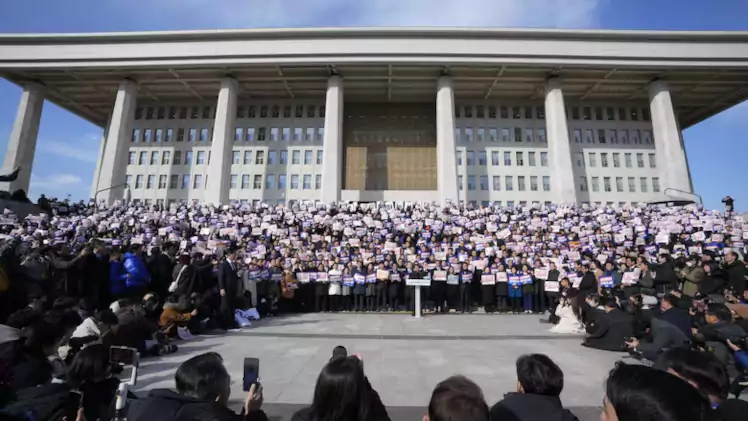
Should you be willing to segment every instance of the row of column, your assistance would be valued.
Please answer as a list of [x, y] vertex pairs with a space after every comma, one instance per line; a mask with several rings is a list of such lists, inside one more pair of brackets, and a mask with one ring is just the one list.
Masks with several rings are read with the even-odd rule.
[[[92, 196], [99, 192], [98, 199], [110, 203], [123, 197], [127, 155], [136, 105], [137, 86], [133, 81], [125, 80], [119, 84], [113, 109], [104, 134], [92, 187]], [[692, 193], [692, 185], [682, 137], [667, 84], [663, 81], [655, 81], [650, 86], [649, 92], [652, 124], [661, 176], [666, 186]], [[555, 203], [578, 203], [575, 183], [562, 84], [559, 78], [551, 78], [546, 82], [545, 107], [547, 140]], [[15, 181], [0, 183], [0, 190], [14, 191], [20, 189], [28, 191], [44, 97], [43, 88], [35, 83], [24, 87], [15, 121], [8, 144], [1, 174], [7, 174], [18, 168], [22, 169]], [[233, 78], [223, 78], [221, 82], [217, 103], [211, 150], [212, 162], [208, 169], [208, 183], [204, 199], [209, 203], [228, 203], [231, 161], [239, 84]], [[452, 77], [443, 76], [438, 79], [436, 95], [436, 130], [437, 180], [438, 196], [441, 202], [458, 202], [454, 89]], [[326, 109], [323, 154], [325, 160], [322, 175], [321, 201], [329, 203], [341, 200], [343, 153], [343, 115], [344, 85], [342, 77], [335, 75], [329, 78], [326, 96]]]

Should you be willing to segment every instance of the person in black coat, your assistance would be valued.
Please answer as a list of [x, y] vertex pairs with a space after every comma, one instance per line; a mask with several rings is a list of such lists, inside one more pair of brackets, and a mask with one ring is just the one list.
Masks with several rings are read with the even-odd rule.
[[218, 278], [219, 288], [221, 300], [220, 310], [221, 314], [221, 326], [225, 329], [233, 328], [235, 324], [234, 320], [235, 300], [239, 286], [239, 282], [235, 260], [236, 258], [236, 252], [232, 250], [227, 253], [226, 258], [219, 267]]
[[180, 365], [175, 375], [176, 392], [165, 389], [152, 389], [147, 397], [130, 401], [125, 414], [129, 421], [148, 421], [152, 420], [175, 421], [267, 421], [267, 417], [261, 409], [263, 399], [261, 385], [252, 385], [244, 404], [242, 414], [236, 414], [227, 407], [230, 391], [230, 377], [223, 364], [222, 358], [217, 353], [205, 353], [189, 359]]
[[568, 410], [563, 407], [560, 396], [564, 383], [563, 372], [548, 356], [540, 354], [522, 355], [516, 362], [517, 374], [517, 392], [508, 394], [490, 409], [490, 421], [504, 421], [508, 420], [525, 421], [577, 421], [576, 417]]
[[110, 263], [109, 254], [105, 243], [95, 239], [92, 244], [92, 253], [85, 257], [81, 270], [81, 275], [84, 285], [84, 292], [87, 298], [92, 299], [96, 309], [107, 309], [113, 300], [110, 293]]
[[612, 351], [624, 351], [625, 340], [633, 335], [633, 318], [628, 314], [619, 309], [614, 301], [608, 301], [605, 306], [604, 314], [600, 314], [585, 327], [589, 335], [582, 344], [587, 347]]
[[146, 260], [146, 264], [151, 276], [151, 290], [156, 293], [161, 297], [165, 297], [168, 293], [168, 288], [172, 280], [172, 272], [176, 262], [168, 255], [162, 252], [159, 247], [153, 247], [151, 250], [151, 254]]
[[732, 290], [734, 295], [740, 296], [746, 288], [746, 270], [744, 262], [740, 260], [735, 252], [731, 250], [725, 254], [725, 261], [723, 265], [723, 268], [727, 274], [727, 286]]
[[680, 300], [675, 296], [668, 294], [662, 298], [660, 306], [660, 313], [655, 315], [654, 317], [662, 320], [672, 325], [682, 332], [689, 341], [691, 337], [691, 319], [688, 313], [680, 308]]
[[596, 279], [594, 274], [589, 269], [589, 265], [581, 265], [581, 273], [582, 277], [581, 282], [578, 288], [579, 293], [582, 297], [586, 297], [590, 294], [597, 293], [598, 288]]

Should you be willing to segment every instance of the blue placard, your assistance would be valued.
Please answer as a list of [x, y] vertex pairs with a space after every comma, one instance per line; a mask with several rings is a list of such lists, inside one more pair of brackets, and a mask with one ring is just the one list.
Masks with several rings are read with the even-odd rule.
[[362, 274], [358, 273], [360, 274], [356, 274], [353, 276], [355, 284], [364, 284], [366, 280], [366, 277]]
[[365, 282], [368, 283], [376, 283], [376, 274], [372, 273], [373, 274], [367, 274], [365, 278]]
[[344, 275], [343, 274], [342, 279], [343, 286], [352, 287], [354, 286], [354, 277], [349, 275]]
[[613, 288], [614, 284], [614, 281], [612, 276], [604, 276], [599, 278], [599, 282], [602, 288]]
[[523, 284], [522, 283], [522, 282], [519, 275], [509, 275], [508, 278], [508, 284], [511, 285], [515, 286]]
[[531, 284], [533, 283], [532, 276], [530, 275], [523, 275], [521, 276], [520, 277], [520, 281], [522, 285], [526, 285]]

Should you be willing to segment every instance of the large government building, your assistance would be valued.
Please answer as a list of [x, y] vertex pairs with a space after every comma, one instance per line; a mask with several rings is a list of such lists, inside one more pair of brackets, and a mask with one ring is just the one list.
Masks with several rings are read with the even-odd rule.
[[0, 35], [0, 75], [24, 88], [2, 170], [22, 169], [17, 181], [0, 185], [7, 190], [28, 189], [43, 103], [48, 100], [105, 129], [90, 195], [108, 203], [126, 197], [145, 203], [262, 201], [274, 204], [300, 200], [341, 201], [461, 201], [508, 206], [550, 203], [631, 204], [690, 194], [693, 190], [681, 131], [748, 98], [748, 32], [680, 32], [368, 28], [362, 29], [294, 29], [133, 33]]

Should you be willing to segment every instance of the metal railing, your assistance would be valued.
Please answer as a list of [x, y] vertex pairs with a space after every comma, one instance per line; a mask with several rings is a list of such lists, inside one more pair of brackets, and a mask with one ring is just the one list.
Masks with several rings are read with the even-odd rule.
[[[97, 209], [99, 207], [99, 203], [97, 199], [99, 193], [121, 187], [124, 187], [129, 197], [131, 195], [131, 191], [129, 185], [130, 184], [124, 183], [112, 186], [97, 191], [94, 196], [94, 203]], [[125, 201], [126, 203], [130, 200], [126, 199]]]
[[668, 188], [664, 189], [664, 194], [667, 195], [669, 190], [675, 191], [681, 193], [692, 196], [694, 196], [699, 199], [699, 204], [703, 206], [703, 200], [702, 196], [695, 193], [690, 192], [674, 188]]

